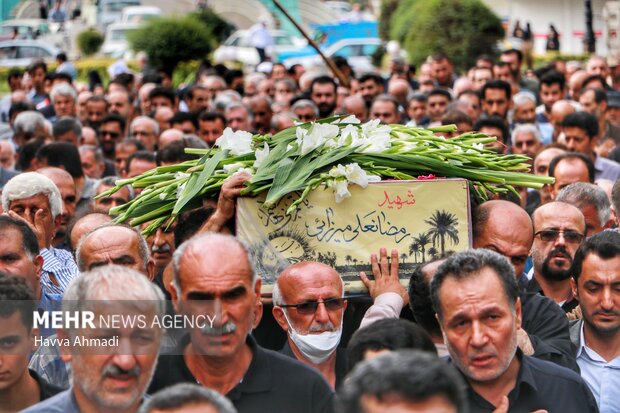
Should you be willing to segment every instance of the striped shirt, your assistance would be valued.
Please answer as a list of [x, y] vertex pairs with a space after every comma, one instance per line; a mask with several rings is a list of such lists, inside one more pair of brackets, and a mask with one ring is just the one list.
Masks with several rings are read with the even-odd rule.
[[63, 294], [73, 278], [79, 275], [79, 271], [71, 253], [65, 250], [53, 248], [50, 249], [44, 248], [40, 250], [40, 254], [44, 259], [40, 280], [41, 286], [43, 291], [49, 294]]

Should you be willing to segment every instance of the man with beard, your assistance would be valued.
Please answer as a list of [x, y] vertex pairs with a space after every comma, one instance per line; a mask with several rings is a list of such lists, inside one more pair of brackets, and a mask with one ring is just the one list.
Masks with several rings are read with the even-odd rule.
[[[134, 413], [138, 410], [153, 374], [162, 337], [162, 329], [156, 328], [155, 319], [162, 320], [165, 312], [164, 294], [141, 273], [123, 266], [107, 265], [83, 274], [72, 282], [62, 303], [62, 310], [74, 314], [95, 310], [94, 328], [64, 328], [58, 330], [58, 338], [69, 343], [61, 348], [63, 361], [71, 363], [73, 383], [69, 389], [24, 411], [30, 413], [56, 413], [101, 412]], [[110, 320], [121, 315], [131, 317], [142, 317], [143, 322], [128, 323], [121, 328], [116, 328]], [[106, 305], [92, 306], [93, 301], [106, 300]], [[105, 326], [106, 318], [110, 326]]]
[[467, 397], [470, 412], [530, 412], [542, 409], [561, 412], [597, 412], [596, 403], [586, 383], [577, 373], [549, 362], [524, 355], [518, 346], [518, 333], [522, 320], [522, 308], [515, 273], [509, 261], [496, 252], [480, 249], [462, 252], [449, 257], [439, 268], [431, 282], [431, 298], [450, 356], [450, 361], [459, 371], [467, 382]]
[[576, 252], [585, 235], [585, 218], [579, 209], [569, 204], [561, 202], [552, 202], [544, 205], [535, 210], [532, 216], [535, 235], [531, 251], [533, 263], [533, 277], [528, 285], [527, 290], [531, 292], [539, 292], [555, 301], [566, 313], [571, 311], [579, 304], [573, 294], [570, 283], [571, 267]]
[[332, 115], [337, 103], [337, 86], [334, 80], [328, 76], [319, 76], [312, 81], [310, 88], [310, 99], [316, 104], [319, 109], [319, 117], [322, 118], [328, 117]]
[[573, 276], [572, 285], [575, 295], [579, 300], [584, 319], [573, 322], [570, 328], [572, 341], [576, 350], [576, 357], [582, 376], [590, 388], [602, 413], [617, 411], [617, 401], [620, 396], [620, 316], [620, 304], [618, 290], [620, 282], [620, 234], [612, 231], [606, 231], [590, 238], [584, 242], [575, 255], [573, 267]]

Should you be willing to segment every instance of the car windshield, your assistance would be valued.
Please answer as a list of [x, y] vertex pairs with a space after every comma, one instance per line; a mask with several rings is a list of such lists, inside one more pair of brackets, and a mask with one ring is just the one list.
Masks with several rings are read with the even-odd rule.
[[110, 34], [109, 39], [113, 41], [122, 41], [126, 40], [127, 33], [133, 30], [134, 29], [115, 29], [110, 32]]
[[276, 45], [281, 46], [293, 46], [294, 44], [291, 37], [286, 35], [275, 35], [277, 36], [273, 36], [274, 42]]
[[110, 12], [121, 12], [125, 7], [129, 6], [133, 6], [137, 5], [137, 3], [133, 1], [122, 1], [120, 2], [110, 2], [105, 4], [104, 9], [105, 11]]

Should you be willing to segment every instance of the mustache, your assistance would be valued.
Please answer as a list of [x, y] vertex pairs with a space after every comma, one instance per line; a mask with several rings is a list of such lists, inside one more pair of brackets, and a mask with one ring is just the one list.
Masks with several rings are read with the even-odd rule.
[[103, 376], [106, 377], [116, 378], [121, 377], [127, 377], [127, 376], [136, 378], [140, 375], [141, 369], [138, 365], [133, 366], [131, 369], [127, 370], [123, 369], [118, 366], [114, 364], [115, 365], [108, 365], [104, 367], [103, 372]]
[[555, 248], [548, 254], [549, 259], [551, 256], [556, 255], [560, 254], [563, 255], [567, 258], [572, 262], [572, 258], [570, 253], [569, 252], [566, 248], [562, 246], [559, 246]]
[[322, 323], [311, 325], [308, 330], [308, 333], [316, 333], [331, 332], [336, 331], [336, 327], [330, 322], [326, 322], [328, 323]]
[[158, 252], [169, 252], [171, 251], [171, 247], [167, 244], [162, 245], [164, 246], [159, 246], [155, 245], [151, 248], [151, 252], [153, 253]]
[[229, 321], [224, 324], [220, 326], [212, 326], [207, 323], [203, 326], [200, 330], [203, 335], [212, 336], [220, 336], [226, 334], [234, 333], [238, 327], [231, 321]]
[[613, 315], [617, 317], [620, 316], [620, 312], [619, 312], [615, 310], [607, 310], [599, 309], [601, 310], [597, 310], [592, 314], [595, 315]]

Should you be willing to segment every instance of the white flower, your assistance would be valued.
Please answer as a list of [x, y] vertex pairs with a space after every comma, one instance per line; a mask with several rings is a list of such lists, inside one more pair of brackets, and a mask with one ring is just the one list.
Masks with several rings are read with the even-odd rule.
[[181, 198], [181, 194], [182, 194], [184, 189], [186, 185], [186, 182], [177, 187], [177, 199], [180, 198]]
[[309, 130], [297, 126], [296, 134], [297, 138], [297, 143], [301, 149], [300, 155], [303, 156], [320, 147], [328, 141], [336, 137], [340, 131], [338, 126], [330, 124], [321, 124], [313, 123]]
[[341, 202], [345, 199], [351, 197], [351, 194], [348, 189], [348, 181], [344, 180], [336, 180], [333, 185], [335, 196], [336, 203], [340, 203]]
[[362, 122], [357, 118], [354, 116], [356, 115], [349, 115], [349, 116], [343, 119], [339, 119], [331, 123], [334, 124], [359, 124]]
[[183, 172], [177, 172], [175, 175], [175, 179], [180, 179], [187, 178], [191, 175]]
[[346, 166], [345, 169], [346, 177], [349, 182], [354, 183], [358, 185], [363, 188], [367, 188], [368, 182], [367, 174], [357, 163], [353, 163]]
[[255, 172], [256, 171], [252, 168], [239, 168], [233, 173], [231, 175], [224, 179], [224, 181], [227, 181], [233, 177], [241, 173], [244, 173], [249, 175], [252, 177], [254, 176]]
[[376, 119], [367, 122], [361, 126], [362, 131], [362, 135], [361, 139], [365, 145], [361, 151], [365, 153], [373, 153], [382, 152], [391, 147], [390, 137], [391, 129], [388, 125], [380, 125], [380, 119]]
[[[350, 124], [342, 129], [338, 142], [337, 146], [340, 147], [348, 145], [355, 145], [355, 143], [359, 144], [359, 137], [360, 135], [358, 127]], [[348, 141], [350, 138], [350, 144]]]
[[332, 168], [329, 172], [330, 176], [335, 178], [342, 177], [346, 176], [346, 167], [340, 164], [337, 166]]
[[239, 131], [233, 132], [231, 128], [227, 127], [224, 131], [222, 136], [221, 136], [216, 140], [215, 145], [219, 147], [223, 150], [229, 150], [231, 155], [236, 156], [244, 155], [252, 152], [252, 134], [244, 131]]
[[368, 182], [380, 182], [382, 180], [380, 176], [374, 175], [367, 175], [367, 178]]
[[231, 174], [239, 170], [245, 166], [244, 164], [240, 162], [236, 162], [231, 164], [223, 165], [223, 168], [226, 173]]
[[161, 200], [165, 200], [167, 194], [164, 192], [163, 192], [159, 194], [159, 199]]
[[476, 149], [480, 151], [484, 150], [484, 144], [482, 143], [473, 143], [472, 146]]
[[256, 159], [253, 165], [254, 168], [257, 168], [262, 164], [269, 154], [270, 149], [268, 145], [265, 141], [262, 151], [261, 149], [256, 149], [255, 153], [255, 157]]

